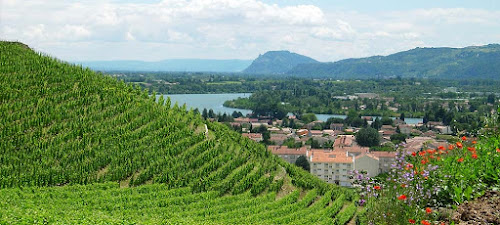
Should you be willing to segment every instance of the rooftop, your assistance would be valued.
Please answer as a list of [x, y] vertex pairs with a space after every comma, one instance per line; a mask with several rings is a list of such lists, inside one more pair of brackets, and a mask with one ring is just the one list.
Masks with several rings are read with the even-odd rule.
[[348, 156], [345, 152], [334, 151], [326, 150], [312, 149], [312, 150], [308, 152], [308, 157], [310, 157], [310, 162], [313, 163], [353, 163], [353, 157]]
[[306, 155], [307, 149], [307, 147], [295, 148], [289, 148], [285, 146], [274, 146], [270, 145], [269, 147], [268, 145], [268, 150], [269, 150], [273, 153], [271, 154], [280, 155]]

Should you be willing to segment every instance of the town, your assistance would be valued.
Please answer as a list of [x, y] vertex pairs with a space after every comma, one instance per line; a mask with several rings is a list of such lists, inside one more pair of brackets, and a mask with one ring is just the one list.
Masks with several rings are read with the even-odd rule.
[[[290, 163], [295, 164], [299, 158], [304, 157], [310, 166], [308, 172], [327, 182], [345, 186], [352, 186], [352, 171], [364, 171], [369, 176], [373, 177], [389, 171], [396, 158], [398, 150], [409, 154], [425, 149], [446, 146], [451, 133], [451, 128], [440, 122], [432, 122], [413, 124], [408, 124], [403, 120], [399, 118], [392, 120], [392, 124], [382, 125], [378, 131], [381, 145], [384, 149], [362, 146], [356, 142], [356, 135], [362, 128], [347, 126], [342, 123], [332, 123], [325, 129], [316, 129], [324, 126], [325, 122], [316, 120], [303, 125], [298, 129], [283, 126], [283, 120], [278, 120], [238, 117], [229, 125], [241, 129], [242, 135], [258, 142], [266, 143], [269, 151]], [[363, 120], [367, 121], [369, 126], [375, 123], [373, 117], [363, 116]], [[286, 118], [296, 124], [302, 123], [295, 116], [291, 115]], [[395, 140], [400, 136], [404, 137], [401, 141]]]

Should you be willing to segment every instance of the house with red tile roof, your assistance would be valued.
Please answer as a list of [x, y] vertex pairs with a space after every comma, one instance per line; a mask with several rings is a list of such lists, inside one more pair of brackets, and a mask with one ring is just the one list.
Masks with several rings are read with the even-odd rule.
[[275, 145], [271, 146], [268, 146], [268, 150], [273, 154], [278, 156], [288, 162], [293, 164], [300, 156], [306, 156], [307, 151], [307, 147], [306, 146], [299, 148], [289, 148], [286, 146], [280, 146]]
[[242, 136], [249, 138], [252, 140], [253, 140], [257, 142], [261, 142], [263, 139], [263, 137], [261, 133], [242, 133]]

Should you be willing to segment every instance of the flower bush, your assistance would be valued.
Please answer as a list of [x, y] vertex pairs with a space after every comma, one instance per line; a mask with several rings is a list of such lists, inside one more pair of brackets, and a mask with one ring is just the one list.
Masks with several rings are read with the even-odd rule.
[[482, 195], [486, 189], [500, 186], [500, 150], [498, 150], [500, 140], [498, 136], [481, 139], [480, 144], [465, 137], [458, 139], [456, 143], [434, 149], [426, 149], [418, 152], [406, 153], [403, 148], [399, 148], [397, 156], [390, 172], [384, 176], [373, 178], [366, 177], [366, 173], [354, 171], [353, 176], [355, 186], [359, 188], [361, 198], [359, 204], [367, 207], [366, 216], [369, 223], [376, 224], [440, 224], [448, 219], [445, 215], [438, 213], [444, 208], [452, 209], [466, 201]]

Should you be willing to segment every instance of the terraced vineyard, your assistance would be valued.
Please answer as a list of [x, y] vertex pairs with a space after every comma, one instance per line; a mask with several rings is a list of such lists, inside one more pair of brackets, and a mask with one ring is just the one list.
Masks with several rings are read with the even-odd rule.
[[157, 101], [145, 91], [81, 67], [71, 65], [33, 51], [20, 43], [0, 42], [0, 200], [0, 224], [77, 223], [155, 224], [164, 223], [249, 224], [347, 224], [356, 213], [356, 195], [349, 190], [327, 184], [306, 172], [270, 154], [264, 147], [228, 129], [223, 125], [206, 121], [184, 106], [172, 105], [169, 99]]

